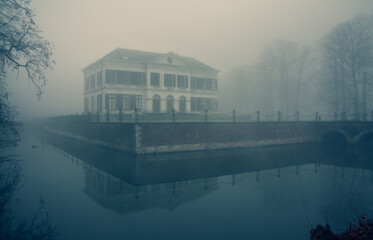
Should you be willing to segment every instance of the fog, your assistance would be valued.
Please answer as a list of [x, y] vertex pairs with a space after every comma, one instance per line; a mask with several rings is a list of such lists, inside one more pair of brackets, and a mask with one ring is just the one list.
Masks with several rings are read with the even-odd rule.
[[114, 0], [110, 1], [74, 0], [33, 0], [31, 5], [36, 15], [35, 19], [43, 33], [44, 38], [54, 44], [54, 58], [56, 65], [47, 73], [48, 81], [40, 101], [36, 96], [32, 83], [28, 82], [22, 73], [16, 82], [16, 75], [9, 76], [9, 86], [12, 101], [21, 114], [21, 118], [26, 119], [43, 116], [77, 113], [83, 112], [83, 74], [81, 69], [118, 47], [124, 48], [163, 53], [172, 51], [180, 55], [193, 57], [219, 70], [220, 97], [218, 101], [222, 111], [231, 108], [251, 110], [261, 106], [244, 107], [221, 103], [222, 99], [221, 94], [230, 87], [228, 75], [232, 69], [253, 64], [257, 62], [265, 46], [277, 39], [285, 39], [301, 45], [314, 45], [336, 25], [362, 14], [372, 14], [373, 0], [334, 0], [324, 1], [307, 0], [303, 1], [295, 0], [278, 1], [274, 0], [210, 1], [191, 0], [185, 1], [164, 0], [160, 1], [130, 1]]
[[[0, 194], [0, 239], [166, 239], [305, 239], [318, 234], [316, 230], [326, 224], [326, 231], [341, 232], [373, 228], [373, 160], [373, 0], [108, 0], [0, 0]], [[358, 222], [360, 226], [351, 227], [351, 222]]]

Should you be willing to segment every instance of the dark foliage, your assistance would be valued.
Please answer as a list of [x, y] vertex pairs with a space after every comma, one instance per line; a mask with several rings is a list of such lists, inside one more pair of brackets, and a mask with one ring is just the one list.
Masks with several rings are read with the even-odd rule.
[[8, 93], [6, 87], [6, 83], [4, 82], [4, 78], [0, 78], [0, 148], [8, 147], [16, 144], [20, 140], [19, 135], [19, 131], [22, 125], [20, 122], [16, 121], [17, 113], [14, 109], [10, 104], [8, 100]]
[[350, 228], [342, 234], [334, 234], [327, 223], [325, 227], [318, 225], [313, 229], [311, 229], [310, 234], [310, 239], [313, 240], [369, 240], [373, 239], [373, 224], [372, 220], [365, 215], [364, 215], [359, 218], [357, 222], [350, 223]]

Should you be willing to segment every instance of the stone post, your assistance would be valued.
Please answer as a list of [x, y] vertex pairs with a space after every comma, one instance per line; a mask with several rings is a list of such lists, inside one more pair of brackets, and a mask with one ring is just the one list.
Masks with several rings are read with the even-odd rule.
[[139, 109], [135, 108], [135, 123], [138, 123], [138, 110]]
[[122, 109], [120, 109], [118, 115], [119, 113], [118, 119], [119, 117], [119, 122], [122, 122], [123, 118], [122, 120], [123, 114]]

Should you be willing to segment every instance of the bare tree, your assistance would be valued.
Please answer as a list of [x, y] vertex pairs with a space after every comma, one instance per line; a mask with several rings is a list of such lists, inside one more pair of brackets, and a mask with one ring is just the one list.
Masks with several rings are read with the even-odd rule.
[[42, 94], [42, 88], [46, 83], [45, 71], [55, 63], [51, 58], [52, 55], [51, 44], [42, 38], [40, 31], [33, 19], [34, 15], [30, 8], [29, 9], [30, 0], [0, 0], [0, 61], [1, 77], [3, 78], [7, 76], [7, 70], [18, 70], [22, 69], [26, 71], [29, 80], [33, 82], [37, 90], [38, 95]]
[[[277, 114], [274, 110], [280, 110], [287, 115], [294, 109], [297, 111], [303, 101], [300, 96], [304, 85], [308, 79], [312, 76], [313, 64], [313, 57], [311, 47], [306, 46], [298, 48], [296, 44], [287, 40], [277, 40], [272, 42], [264, 48], [259, 62], [253, 65], [240, 67], [232, 70], [227, 77], [230, 81], [227, 88], [222, 88], [224, 92], [223, 96], [230, 96], [223, 100], [235, 104], [234, 108], [246, 102], [248, 111], [252, 113], [257, 110], [261, 110], [264, 117], [268, 120], [273, 120]], [[229, 92], [229, 89], [235, 93]]]
[[300, 111], [299, 110], [301, 87], [303, 82], [306, 74], [311, 70], [313, 61], [311, 55], [312, 52], [310, 47], [308, 46], [304, 46], [300, 49], [297, 49], [296, 53], [292, 56], [294, 56], [293, 61], [296, 78], [295, 100], [294, 107], [294, 112]]
[[0, 147], [17, 142], [19, 138], [18, 131], [21, 125], [15, 121], [16, 113], [8, 101], [8, 92], [6, 83], [9, 71], [16, 71], [18, 76], [20, 70], [24, 70], [28, 78], [35, 86], [37, 90], [37, 97], [43, 93], [42, 87], [46, 85], [46, 70], [51, 67], [54, 63], [51, 57], [52, 55], [51, 44], [42, 38], [41, 32], [33, 19], [34, 15], [29, 6], [31, 0], [0, 0]]
[[289, 115], [289, 98], [290, 94], [289, 93], [289, 89], [291, 85], [291, 73], [293, 66], [292, 60], [294, 57], [296, 50], [296, 45], [292, 42], [284, 40], [278, 40], [274, 42], [275, 50], [275, 59], [279, 73], [280, 79], [280, 90], [281, 96], [280, 98], [281, 106], [280, 110]]
[[[323, 77], [326, 83], [330, 82], [334, 89], [334, 106], [336, 112], [340, 110], [347, 112], [350, 106], [352, 106], [354, 118], [358, 118], [361, 112], [360, 105], [362, 79], [364, 73], [372, 70], [373, 66], [373, 16], [360, 16], [341, 24], [331, 30], [324, 38], [321, 45], [323, 56], [324, 72], [327, 73]], [[340, 101], [343, 105], [340, 107]]]
[[295, 112], [299, 110], [301, 101], [301, 91], [306, 79], [310, 78], [313, 68], [313, 60], [311, 47], [307, 46], [298, 47], [295, 43], [287, 40], [280, 39], [274, 41], [265, 47], [259, 64], [258, 65], [258, 73], [261, 79], [266, 82], [266, 88], [265, 93], [266, 97], [266, 101], [271, 100], [270, 107], [266, 109], [271, 109], [270, 114], [273, 114], [273, 108], [276, 108], [284, 113], [288, 115], [293, 108]]

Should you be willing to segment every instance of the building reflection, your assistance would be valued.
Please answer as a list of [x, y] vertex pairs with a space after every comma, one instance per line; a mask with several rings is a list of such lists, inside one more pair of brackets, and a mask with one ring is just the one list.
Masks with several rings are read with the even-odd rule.
[[84, 162], [85, 176], [85, 191], [88, 195], [102, 206], [112, 210], [120, 214], [127, 214], [132, 212], [136, 212], [148, 209], [159, 208], [173, 210], [185, 202], [190, 202], [199, 198], [219, 188], [218, 187], [217, 177], [180, 181], [142, 185], [133, 185], [98, 168]]
[[[370, 152], [365, 152], [358, 148], [344, 149], [331, 149], [318, 144], [308, 144], [227, 150], [170, 154], [163, 154], [139, 156], [129, 155], [119, 151], [73, 140], [59, 136], [44, 136], [43, 141], [47, 142], [60, 154], [78, 165], [83, 166], [85, 175], [85, 193], [105, 208], [110, 209], [120, 214], [126, 214], [143, 210], [159, 208], [173, 210], [182, 204], [196, 200], [218, 189], [223, 184], [227, 183], [234, 186], [240, 183], [247, 174], [254, 177], [252, 181], [260, 182], [262, 178], [270, 175], [277, 179], [281, 179], [283, 174], [289, 174], [289, 167], [295, 176], [301, 175], [305, 170], [317, 175], [321, 165], [331, 165], [340, 168], [342, 177], [346, 168], [366, 169], [373, 170], [373, 161]], [[224, 183], [219, 181], [219, 176], [230, 176]]]

